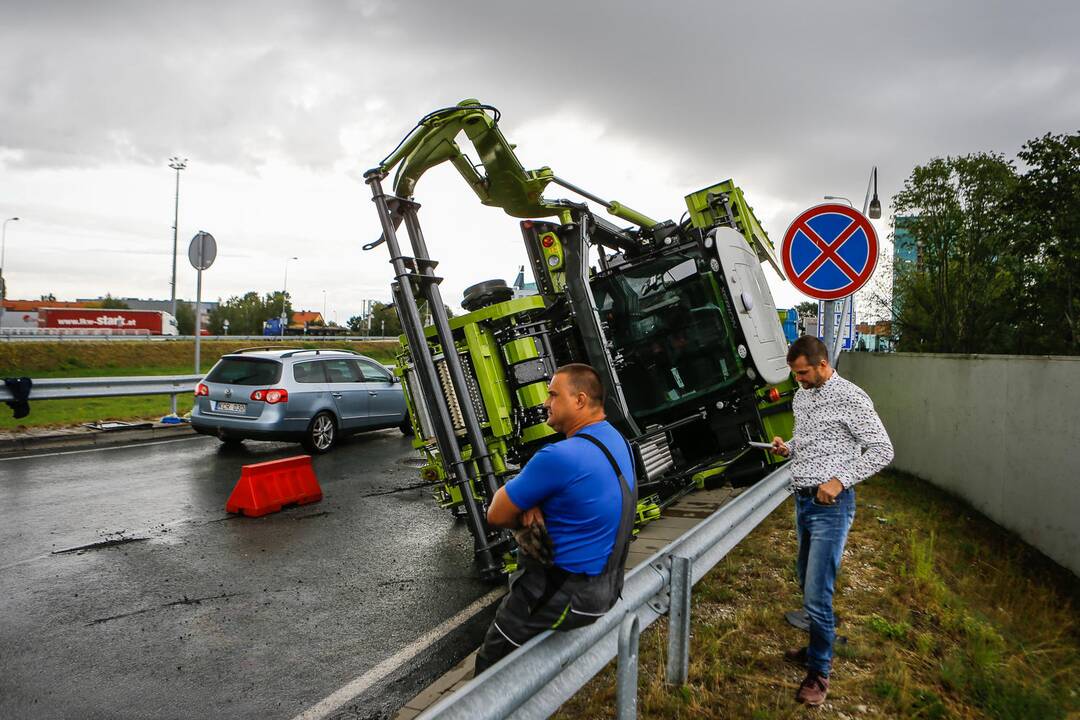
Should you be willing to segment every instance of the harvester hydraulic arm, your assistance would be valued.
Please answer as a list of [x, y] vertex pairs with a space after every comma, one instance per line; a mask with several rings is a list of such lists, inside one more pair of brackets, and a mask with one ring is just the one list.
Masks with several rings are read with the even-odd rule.
[[[419, 178], [429, 169], [444, 162], [451, 162], [484, 205], [501, 208], [509, 215], [525, 219], [557, 217], [565, 224], [571, 221], [571, 204], [566, 201], [544, 199], [543, 192], [549, 183], [554, 183], [596, 202], [603, 204], [607, 212], [640, 227], [648, 228], [658, 224], [655, 220], [616, 201], [606, 201], [555, 176], [549, 166], [527, 171], [498, 127], [499, 112], [493, 107], [468, 98], [455, 106], [434, 111], [425, 116], [390, 155], [385, 158], [376, 169], [384, 178], [397, 167], [392, 194], [402, 198], [412, 198]], [[483, 176], [456, 142], [462, 131], [475, 148], [484, 171]]]

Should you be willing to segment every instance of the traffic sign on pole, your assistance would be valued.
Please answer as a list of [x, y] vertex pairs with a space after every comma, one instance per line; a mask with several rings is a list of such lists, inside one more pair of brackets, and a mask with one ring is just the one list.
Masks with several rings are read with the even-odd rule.
[[202, 272], [210, 267], [216, 258], [217, 250], [216, 239], [209, 233], [200, 230], [193, 238], [189, 246], [189, 259], [193, 267], [197, 269], [197, 296], [196, 300], [194, 333], [195, 337], [195, 373], [201, 373], [201, 357], [202, 309], [201, 301], [202, 283]]
[[788, 278], [796, 288], [809, 297], [820, 300], [833, 300], [849, 296], [863, 286], [873, 274], [877, 262], [878, 240], [873, 226], [863, 214], [843, 204], [827, 203], [806, 210], [793, 221], [785, 233], [781, 248], [781, 260]]

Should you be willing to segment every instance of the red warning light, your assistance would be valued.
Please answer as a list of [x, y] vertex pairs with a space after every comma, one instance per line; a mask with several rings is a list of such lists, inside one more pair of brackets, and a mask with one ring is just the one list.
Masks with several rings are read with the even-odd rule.
[[777, 388], [773, 387], [768, 391], [767, 396], [770, 402], [776, 402], [780, 400], [781, 394]]
[[549, 235], [544, 235], [541, 242], [544, 248], [550, 248], [555, 244], [555, 240], [553, 235], [547, 234]]

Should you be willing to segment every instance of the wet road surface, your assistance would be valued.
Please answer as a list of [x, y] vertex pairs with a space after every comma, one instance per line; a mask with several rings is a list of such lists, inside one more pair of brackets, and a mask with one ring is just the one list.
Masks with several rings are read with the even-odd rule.
[[[157, 444], [0, 461], [0, 488], [5, 502], [0, 528], [0, 718], [291, 718], [394, 654], [492, 590], [474, 577], [470, 534], [431, 501], [427, 488], [406, 489], [418, 483], [410, 442], [395, 430], [355, 436], [313, 462], [325, 499], [256, 519], [227, 515], [223, 506], [244, 465], [301, 454], [296, 444], [247, 442], [236, 451], [203, 436]], [[491, 615], [485, 611], [378, 684], [335, 716], [358, 718], [384, 718], [476, 646]]]

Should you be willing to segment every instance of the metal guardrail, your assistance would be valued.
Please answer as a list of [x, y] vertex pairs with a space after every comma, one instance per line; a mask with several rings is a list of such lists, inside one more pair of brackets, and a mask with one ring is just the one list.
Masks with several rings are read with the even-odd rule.
[[420, 720], [446, 719], [479, 720], [514, 718], [548, 718], [617, 655], [619, 659], [617, 679], [617, 710], [619, 719], [636, 718], [638, 640], [640, 632], [666, 613], [669, 617], [667, 681], [674, 684], [686, 683], [689, 663], [690, 599], [693, 585], [787, 498], [791, 475], [787, 466], [775, 471], [631, 571], [626, 578], [622, 596], [616, 606], [591, 626], [563, 633], [548, 631], [536, 637], [451, 695], [442, 699], [419, 716]]
[[[90, 341], [107, 342], [147, 342], [194, 341], [194, 336], [168, 336], [143, 334], [139, 335], [128, 335], [91, 333], [67, 334], [16, 333], [5, 329], [0, 331], [0, 341], [15, 342], [86, 342]], [[247, 341], [264, 343], [285, 342], [321, 342], [398, 341], [398, 336], [324, 336], [302, 335], [269, 336], [255, 335], [221, 335], [219, 336], [202, 336], [203, 341]]]
[[[34, 379], [28, 401], [35, 401], [55, 399], [69, 399], [150, 395], [175, 395], [194, 392], [195, 385], [202, 379], [203, 375], [185, 375], [181, 376], [138, 376]], [[6, 386], [0, 384], [0, 402], [12, 400], [12, 394]]]

